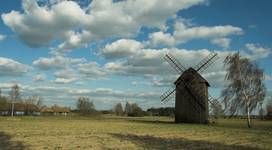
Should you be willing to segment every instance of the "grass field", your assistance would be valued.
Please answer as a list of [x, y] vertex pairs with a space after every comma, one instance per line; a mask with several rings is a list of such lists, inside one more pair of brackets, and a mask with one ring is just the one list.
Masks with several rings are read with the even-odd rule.
[[173, 119], [164, 117], [145, 117], [141, 118], [115, 117], [105, 116], [100, 118], [66, 117], [0, 117], [0, 149], [87, 149], [163, 149], [213, 149], [220, 150], [224, 149], [229, 150], [229, 149], [246, 150], [272, 149], [272, 121], [263, 121], [253, 120], [254, 128], [250, 129], [246, 128], [245, 120], [219, 120], [216, 124], [204, 125], [182, 124], [172, 124]]

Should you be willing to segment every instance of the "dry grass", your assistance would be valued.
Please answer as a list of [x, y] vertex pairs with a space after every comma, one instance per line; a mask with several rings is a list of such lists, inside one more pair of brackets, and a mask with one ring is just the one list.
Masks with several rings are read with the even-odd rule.
[[229, 149], [246, 150], [250, 149], [254, 150], [263, 149], [272, 149], [272, 121], [262, 121], [254, 120], [254, 128], [250, 129], [246, 128], [245, 120], [219, 120], [217, 124], [207, 125], [179, 124], [173, 124], [171, 118], [159, 117], [130, 118], [126, 117], [109, 117], [104, 116], [103, 118], [63, 117], [16, 117], [12, 119], [8, 117], [0, 117], [0, 149], [87, 149], [172, 149]]

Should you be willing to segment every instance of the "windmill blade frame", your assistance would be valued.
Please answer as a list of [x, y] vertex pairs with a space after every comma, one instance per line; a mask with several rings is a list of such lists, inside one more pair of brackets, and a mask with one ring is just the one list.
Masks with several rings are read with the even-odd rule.
[[166, 53], [165, 57], [163, 57], [179, 74], [182, 74], [186, 69], [174, 56], [170, 53], [167, 54]]
[[194, 67], [196, 71], [201, 73], [202, 72], [208, 68], [212, 63], [215, 63], [213, 62], [217, 60], [215, 59], [218, 55], [217, 53], [213, 52], [211, 52], [208, 56], [203, 59]]
[[212, 105], [213, 105], [214, 108], [218, 103], [221, 103], [217, 100], [219, 99], [213, 98], [209, 93], [208, 97], [209, 95], [208, 100], [208, 102]]
[[176, 88], [172, 86], [172, 87], [165, 92], [160, 96], [162, 104], [163, 103], [165, 103], [169, 101], [172, 97], [170, 97], [174, 94], [172, 93], [175, 93]]

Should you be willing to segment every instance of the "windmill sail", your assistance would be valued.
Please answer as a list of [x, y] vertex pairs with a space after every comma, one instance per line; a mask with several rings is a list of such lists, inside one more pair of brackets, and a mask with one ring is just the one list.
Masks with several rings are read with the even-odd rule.
[[201, 73], [202, 72], [207, 68], [214, 62], [216, 57], [218, 54], [214, 52], [211, 52], [209, 55], [202, 60], [195, 66], [195, 70]]
[[161, 100], [161, 102], [165, 103], [166, 102], [170, 100], [173, 96], [173, 94], [175, 91], [176, 90], [174, 86], [169, 89], [164, 93], [160, 96]]
[[182, 65], [181, 64], [174, 56], [169, 53], [163, 58], [180, 74], [186, 70], [186, 68]]
[[218, 105], [219, 101], [218, 100], [214, 98], [209, 94], [208, 100], [210, 104], [214, 107], [216, 107]]

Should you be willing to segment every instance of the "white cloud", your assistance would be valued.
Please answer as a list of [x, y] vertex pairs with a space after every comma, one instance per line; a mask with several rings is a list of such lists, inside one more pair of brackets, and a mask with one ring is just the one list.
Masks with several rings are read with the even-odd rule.
[[20, 87], [22, 87], [22, 85], [18, 83], [8, 82], [4, 83], [0, 83], [0, 89], [11, 89], [11, 87], [12, 87], [16, 84]]
[[[150, 80], [148, 84], [156, 86], [167, 86], [174, 82], [174, 81], [178, 75], [175, 71], [163, 58], [168, 52], [174, 55], [181, 63], [185, 68], [193, 67], [202, 59], [209, 55], [210, 51], [205, 49], [201, 50], [190, 50], [173, 48], [155, 49], [145, 49], [143, 48], [139, 50], [138, 49], [137, 53], [127, 56], [126, 59], [119, 59], [106, 63], [103, 67], [107, 72], [109, 74], [115, 74], [127, 76], [136, 76], [140, 77], [149, 78]], [[227, 55], [232, 52], [224, 51], [217, 51], [219, 59], [210, 67], [205, 71], [209, 73], [207, 74], [203, 73], [202, 75], [207, 77], [207, 79], [213, 87], [219, 87], [223, 85], [224, 81], [225, 71], [224, 73], [223, 61]], [[139, 82], [134, 82], [135, 85]]]
[[159, 0], [148, 0], [150, 1], [142, 0], [131, 0], [114, 2], [111, 0], [93, 0], [88, 7], [82, 7], [75, 1], [55, 1], [39, 6], [35, 0], [22, 0], [23, 12], [13, 11], [1, 15], [4, 23], [14, 31], [21, 41], [32, 47], [37, 47], [48, 46], [51, 42], [58, 41], [63, 41], [60, 45], [52, 49], [64, 51], [74, 49], [86, 46], [86, 44], [95, 40], [103, 39], [111, 37], [127, 37], [138, 33], [139, 29], [144, 26], [156, 28], [162, 28], [166, 20], [174, 15], [177, 11], [191, 7], [191, 6], [200, 4], [205, 2], [205, 0], [173, 0], [169, 1]]
[[64, 70], [62, 70], [55, 73], [55, 76], [56, 78], [54, 82], [57, 84], [65, 84], [74, 82], [78, 80], [79, 80], [78, 77], [77, 73], [76, 75], [76, 70], [68, 69]]
[[250, 59], [255, 60], [264, 58], [268, 57], [271, 53], [271, 50], [268, 48], [261, 47], [260, 45], [251, 43], [247, 43], [245, 46], [247, 49], [247, 51], [242, 51], [243, 54]]
[[78, 69], [79, 72], [82, 77], [84, 77], [84, 79], [92, 79], [105, 78], [107, 74], [106, 73], [104, 69], [96, 62], [87, 62], [89, 63], [85, 63], [79, 64], [77, 65]]
[[151, 43], [149, 43], [153, 46], [156, 46], [161, 44], [166, 45], [174, 46], [176, 42], [173, 36], [169, 33], [164, 33], [160, 31], [161, 32], [155, 32], [149, 35], [149, 38]]
[[[105, 107], [106, 106], [108, 108], [112, 108], [115, 103], [119, 102], [124, 102], [128, 100], [131, 102], [139, 102], [143, 103], [147, 100], [146, 99], [150, 100], [154, 100], [158, 105], [160, 102], [156, 100], [160, 97], [160, 93], [156, 92], [146, 91], [134, 91], [126, 90], [122, 91], [116, 90], [109, 88], [75, 88], [64, 86], [60, 86], [55, 84], [53, 85], [41, 85], [37, 86], [27, 85], [23, 85], [19, 84], [19, 86], [23, 92], [23, 96], [29, 96], [33, 94], [33, 93], [37, 94], [42, 97], [43, 97], [43, 101], [45, 105], [52, 104], [58, 104], [65, 105], [74, 106], [77, 99], [81, 96], [86, 96], [90, 97], [92, 101], [94, 101], [95, 104], [99, 103], [103, 103], [103, 106], [100, 106], [100, 109]], [[15, 83], [0, 83], [0, 87], [1, 89], [5, 89], [5, 91], [9, 90], [14, 84]]]
[[272, 76], [267, 74], [265, 76], [265, 80], [270, 81], [272, 81]]
[[67, 32], [66, 37], [65, 35], [66, 39], [65, 42], [61, 43], [57, 48], [51, 48], [55, 51], [60, 52], [71, 51], [71, 50], [83, 47], [87, 47], [87, 43], [92, 39], [92, 36], [90, 32], [84, 30], [84, 31], [80, 32], [82, 33], [71, 31]]
[[216, 39], [211, 39], [211, 41], [210, 41], [212, 44], [220, 46], [224, 48], [229, 48], [231, 40], [232, 39], [226, 38], [214, 38]]
[[77, 81], [77, 79], [75, 78], [56, 78], [54, 82], [57, 84], [64, 84], [71, 83]]
[[173, 33], [169, 33], [161, 32], [162, 31], [151, 33], [149, 36], [150, 40], [149, 43], [154, 46], [155, 45], [162, 44], [170, 46], [174, 46], [181, 43], [184, 43], [191, 40], [198, 39], [210, 39], [212, 44], [220, 45], [221, 46], [225, 47], [229, 46], [230, 42], [230, 40], [224, 37], [231, 35], [239, 35], [243, 33], [243, 31], [241, 28], [232, 26], [231, 25], [219, 26], [210, 26], [212, 27], [204, 26], [189, 26], [184, 23], [181, 21], [177, 21], [174, 26], [174, 30]]
[[32, 68], [27, 65], [21, 63], [9, 58], [0, 57], [0, 76], [20, 76], [25, 74]]
[[35, 83], [36, 82], [44, 81], [46, 79], [46, 75], [42, 74], [37, 74], [34, 79]]
[[77, 64], [84, 62], [86, 62], [86, 59], [84, 58], [72, 58], [61, 56], [53, 56], [55, 57], [47, 58], [42, 57], [37, 60], [33, 61], [33, 65], [38, 68], [44, 70], [57, 69], [61, 69], [69, 67], [70, 65]]
[[102, 53], [105, 57], [109, 59], [112, 58], [117, 58], [124, 57], [135, 54], [143, 48], [143, 44], [137, 41], [133, 40], [124, 39], [120, 39], [110, 44], [107, 44], [103, 50], [102, 48]]
[[0, 41], [4, 40], [6, 37], [5, 35], [0, 34]]
[[203, 74], [203, 76], [208, 82], [209, 80], [210, 85], [213, 87], [223, 87], [225, 83], [224, 78], [225, 80], [225, 76], [227, 72], [226, 71], [222, 71], [218, 70], [214, 72], [210, 72]]

